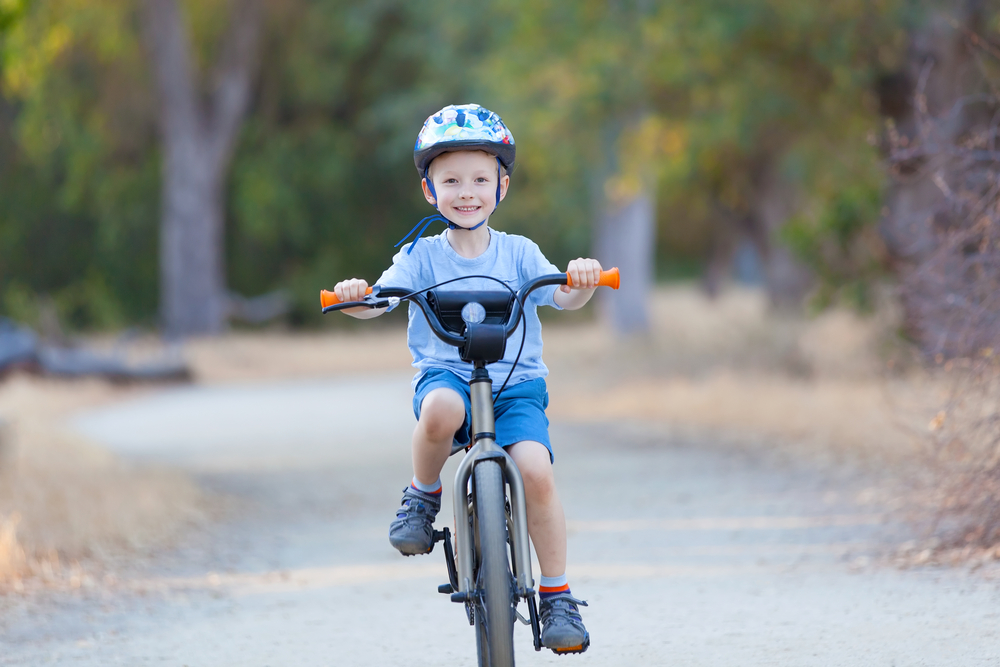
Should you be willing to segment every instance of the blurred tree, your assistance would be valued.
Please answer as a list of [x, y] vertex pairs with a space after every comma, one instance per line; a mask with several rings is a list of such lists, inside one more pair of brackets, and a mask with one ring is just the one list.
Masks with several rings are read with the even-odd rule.
[[[249, 115], [243, 130], [236, 134], [232, 178], [222, 180], [222, 207], [226, 212], [226, 280], [245, 294], [290, 286], [298, 303], [294, 318], [315, 317], [315, 289], [347, 273], [375, 278], [393, 254], [391, 245], [425, 209], [411, 160], [413, 138], [427, 114], [463, 96], [466, 74], [454, 68], [461, 51], [480, 49], [480, 42], [465, 27], [475, 22], [478, 11], [432, 11], [403, 2], [323, 1], [270, 2], [261, 38], [268, 54], [250, 89]], [[71, 325], [103, 328], [153, 320], [156, 309], [160, 164], [167, 170], [166, 151], [160, 152], [156, 121], [160, 114], [139, 26], [150, 19], [136, 0], [34, 2], [3, 44], [6, 66], [0, 103], [0, 305], [6, 313], [32, 320], [37, 304], [49, 297]], [[183, 4], [192, 71], [206, 71], [223, 62], [220, 46], [231, 16], [224, 2], [190, 2]], [[194, 92], [205, 123], [217, 80], [195, 77]]]
[[[838, 208], [838, 193], [853, 189], [878, 193], [882, 179], [877, 150], [866, 140], [877, 125], [877, 106], [872, 90], [883, 59], [891, 59], [904, 31], [898, 26], [899, 2], [839, 0], [818, 5], [779, 0], [713, 0], [696, 3], [651, 3], [640, 0], [591, 0], [571, 4], [536, 0], [507, 3], [497, 10], [501, 47], [483, 70], [483, 85], [501, 93], [530, 120], [527, 148], [543, 149], [549, 158], [525, 165], [537, 181], [571, 178], [591, 184], [592, 219], [599, 220], [594, 238], [599, 256], [607, 238], [634, 248], [624, 271], [637, 267], [637, 285], [648, 286], [646, 262], [639, 248], [654, 248], [651, 232], [635, 234], [624, 218], [606, 214], [616, 200], [623, 211], [652, 209], [640, 202], [659, 201], [660, 226], [706, 227], [715, 240], [707, 277], [710, 288], [727, 272], [740, 236], [747, 239], [763, 261], [764, 280], [775, 304], [798, 304], [811, 283], [808, 273], [783, 242], [785, 223], [798, 219], [796, 238], [816, 241], [795, 246], [810, 263], [818, 260], [809, 251], [825, 243], [825, 231], [814, 226], [828, 208]], [[634, 312], [634, 301], [613, 299]]]
[[160, 121], [163, 139], [163, 164], [162, 215], [160, 241], [160, 283], [162, 322], [168, 336], [221, 332], [228, 312], [224, 259], [224, 188], [238, 132], [249, 102], [263, 18], [261, 0], [241, 0], [232, 3], [227, 27], [208, 86], [198, 84], [193, 46], [177, 0], [144, 0], [144, 26], [160, 96]]
[[[490, 22], [497, 34], [496, 47], [483, 65], [479, 86], [498, 100], [496, 107], [510, 109], [522, 163], [532, 189], [550, 189], [562, 198], [558, 203], [536, 194], [537, 203], [563, 214], [563, 225], [590, 221], [591, 254], [608, 266], [619, 265], [625, 275], [620, 293], [600, 301], [605, 318], [619, 331], [637, 333], [648, 328], [647, 297], [654, 278], [655, 203], [661, 127], [652, 116], [649, 89], [652, 56], [646, 26], [657, 6], [650, 2], [593, 0], [568, 4], [543, 0], [539, 2], [513, 2], [495, 6]], [[534, 217], [551, 217], [550, 211], [532, 211]], [[569, 193], [558, 181], [564, 179], [571, 184]]]
[[[907, 28], [898, 15], [905, 0], [835, 0], [821, 5], [772, 0], [655, 3], [639, 0], [534, 0], [471, 6], [436, 0], [265, 0], [257, 71], [236, 77], [247, 100], [244, 123], [225, 143], [185, 137], [185, 145], [218, 166], [231, 149], [231, 171], [203, 179], [195, 169], [175, 176], [197, 180], [186, 192], [206, 206], [214, 187], [215, 235], [224, 234], [225, 259], [216, 260], [206, 312], [217, 314], [226, 283], [247, 294], [289, 287], [297, 302], [293, 322], [315, 316], [315, 289], [348, 274], [375, 278], [392, 256], [391, 246], [426, 209], [410, 159], [414, 136], [425, 116], [449, 103], [477, 101], [499, 112], [514, 131], [519, 151], [511, 196], [497, 212], [493, 225], [534, 238], [557, 265], [588, 252], [621, 265], [635, 300], [611, 299], [627, 308], [613, 319], [639, 329], [655, 256], [670, 258], [681, 248], [695, 262], [715, 252], [708, 276], [725, 274], [738, 247], [756, 247], [772, 298], [796, 300], [806, 284], [787, 249], [820, 274], [827, 298], [862, 291], [860, 276], [877, 270], [880, 257], [873, 228], [880, 208], [884, 177], [877, 145], [879, 103], [874, 86], [900, 66]], [[0, 115], [0, 301], [5, 311], [24, 313], [45, 294], [75, 326], [110, 327], [154, 319], [160, 283], [156, 259], [168, 251], [159, 241], [157, 203], [175, 157], [158, 136], [156, 121], [168, 108], [150, 57], [169, 33], [189, 40], [186, 122], [207, 137], [209, 121], [219, 122], [220, 79], [192, 73], [225, 70], [236, 18], [226, 1], [51, 0], [29, 4], [3, 40], [4, 68]], [[180, 32], [139, 30], [165, 7], [183, 19]], [[630, 256], [614, 258], [616, 243], [625, 243]]]
[[0, 37], [9, 32], [16, 22], [23, 16], [27, 9], [28, 4], [28, 0], [6, 0], [0, 4]]
[[144, 317], [155, 304], [155, 263], [144, 261], [154, 250], [156, 189], [155, 136], [139, 46], [128, 1], [93, 3], [77, 0], [55, 0], [43, 3], [26, 3], [20, 20], [10, 28], [2, 43], [4, 64], [0, 103], [0, 300], [5, 313], [29, 320], [36, 316], [37, 304], [51, 299], [60, 313], [74, 326], [118, 327]]
[[997, 232], [997, 119], [1000, 115], [1000, 12], [989, 3], [967, 2], [955, 4], [928, 4], [925, 15], [911, 29], [905, 61], [882, 82], [880, 101], [888, 122], [884, 138], [894, 166], [892, 185], [887, 192], [880, 231], [900, 284], [906, 331], [929, 358], [977, 355], [1000, 344], [1000, 336], [995, 299], [1000, 274], [997, 247], [992, 240]]
[[269, 290], [277, 284], [290, 287], [296, 304], [292, 319], [317, 318], [316, 290], [349, 275], [376, 280], [395, 252], [391, 246], [427, 211], [412, 160], [413, 143], [424, 118], [443, 106], [464, 98], [470, 70], [461, 66], [481, 45], [477, 33], [467, 30], [481, 12], [441, 2], [411, 3], [396, 0], [376, 2], [290, 0], [274, 4], [264, 41], [266, 52], [250, 116], [237, 153], [229, 195], [233, 224], [229, 230], [230, 280], [243, 291]]

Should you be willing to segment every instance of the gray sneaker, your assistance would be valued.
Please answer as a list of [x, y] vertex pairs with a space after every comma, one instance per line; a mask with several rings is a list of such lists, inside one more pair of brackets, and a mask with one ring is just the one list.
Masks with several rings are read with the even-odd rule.
[[586, 651], [590, 644], [590, 639], [578, 609], [578, 605], [588, 606], [586, 602], [574, 598], [568, 593], [554, 595], [542, 600], [539, 609], [540, 620], [542, 625], [541, 638], [542, 644], [557, 654], [580, 653]]
[[396, 511], [396, 517], [390, 525], [389, 540], [392, 546], [405, 556], [430, 553], [434, 545], [432, 524], [440, 508], [440, 497], [427, 494], [409, 486], [404, 490], [400, 508]]

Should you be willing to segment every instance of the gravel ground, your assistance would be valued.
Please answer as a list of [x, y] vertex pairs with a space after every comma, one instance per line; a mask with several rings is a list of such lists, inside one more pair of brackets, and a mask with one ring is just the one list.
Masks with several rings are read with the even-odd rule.
[[[0, 665], [399, 665], [473, 664], [474, 637], [461, 608], [434, 591], [446, 578], [441, 554], [403, 560], [387, 544], [386, 528], [409, 474], [409, 376], [392, 373], [376, 377], [178, 389], [89, 412], [76, 420], [76, 429], [127, 457], [186, 468], [207, 488], [230, 498], [228, 517], [197, 532], [176, 549], [118, 573], [118, 580], [72, 591], [0, 598]], [[885, 545], [904, 536], [905, 528], [886, 522], [878, 508], [853, 502], [874, 479], [846, 468], [826, 469], [769, 454], [767, 446], [745, 447], [665, 427], [622, 422], [591, 424], [553, 422], [557, 477], [570, 523], [570, 580], [575, 594], [591, 602], [584, 614], [594, 642], [588, 653], [567, 658], [532, 651], [528, 628], [515, 629], [521, 665], [560, 663], [607, 665], [906, 665], [1000, 665], [996, 584], [963, 572], [943, 569], [897, 570], [869, 565]]]

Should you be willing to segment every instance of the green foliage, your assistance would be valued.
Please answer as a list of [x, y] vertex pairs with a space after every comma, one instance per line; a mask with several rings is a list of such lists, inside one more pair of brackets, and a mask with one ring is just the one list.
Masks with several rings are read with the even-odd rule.
[[151, 322], [156, 309], [156, 262], [158, 162], [151, 101], [145, 83], [131, 6], [126, 2], [90, 3], [80, 0], [32, 4], [4, 41], [5, 64], [0, 112], [0, 181], [3, 185], [0, 212], [0, 292], [15, 295], [1, 300], [23, 304], [26, 297], [51, 300], [69, 325], [79, 327], [119, 327], [131, 322]]
[[[464, 78], [451, 63], [465, 60], [458, 51], [468, 46], [443, 35], [455, 27], [427, 10], [442, 5], [398, 2], [365, 3], [329, 0], [322, 2], [285, 2], [274, 16], [255, 109], [245, 127], [233, 170], [229, 199], [229, 274], [231, 287], [243, 293], [258, 293], [279, 286], [289, 288], [296, 301], [295, 322], [317, 322], [316, 291], [348, 276], [361, 276], [374, 283], [395, 252], [391, 246], [419, 219], [431, 212], [420, 193], [419, 178], [412, 164], [412, 145], [425, 116], [463, 96]], [[464, 20], [460, 14], [452, 15], [450, 21]]]
[[17, 21], [19, 21], [26, 12], [28, 5], [28, 0], [2, 0], [0, 3], [0, 37], [10, 31]]
[[[534, 239], [557, 265], [588, 251], [593, 215], [603, 196], [622, 197], [651, 186], [658, 193], [660, 256], [674, 258], [687, 276], [706, 253], [719, 205], [740, 213], [752, 206], [763, 170], [776, 166], [801, 192], [798, 213], [782, 237], [823, 277], [828, 295], [844, 294], [877, 273], [878, 253], [870, 244], [882, 186], [881, 163], [866, 138], [878, 125], [872, 86], [880, 72], [897, 68], [905, 34], [904, 0], [832, 0], [821, 4], [780, 0], [688, 0], [672, 3], [538, 0], [466, 5], [446, 1], [271, 0], [252, 111], [242, 130], [227, 189], [227, 268], [230, 287], [247, 295], [284, 287], [296, 296], [295, 323], [317, 322], [315, 291], [351, 274], [374, 280], [391, 260], [393, 243], [429, 211], [411, 160], [412, 143], [424, 117], [448, 103], [477, 101], [499, 112], [515, 134], [519, 153], [510, 193], [490, 224]], [[154, 91], [138, 25], [139, 0], [0, 1], [0, 43], [3, 55], [0, 126], [0, 310], [27, 318], [38, 299], [49, 298], [74, 327], [106, 327], [155, 322], [158, 292], [159, 155]], [[194, 42], [193, 60], [203, 72], [213, 63], [227, 20], [227, 1], [182, 2]]]
[[820, 286], [813, 299], [813, 308], [822, 309], [838, 300], [865, 311], [873, 305], [871, 291], [873, 283], [885, 275], [882, 247], [872, 223], [878, 219], [882, 198], [879, 188], [870, 183], [862, 183], [838, 192], [813, 215], [802, 214], [791, 219], [782, 230], [783, 241], [801, 258], [808, 262], [820, 279]]
[[[802, 192], [801, 212], [814, 219], [840, 200], [838, 191], [881, 187], [880, 159], [866, 139], [879, 124], [872, 86], [882, 68], [896, 66], [905, 43], [902, 1], [835, 0], [822, 4], [774, 0], [714, 0], [676, 3], [522, 0], [502, 4], [491, 23], [510, 48], [497, 50], [482, 69], [485, 89], [503, 102], [504, 114], [516, 131], [524, 172], [530, 172], [531, 197], [520, 207], [529, 217], [557, 215], [563, 245], [588, 221], [601, 193], [629, 195], [651, 179], [656, 183], [661, 257], [704, 258], [719, 206], [741, 214], [750, 210], [759, 194], [761, 174], [774, 167]], [[878, 215], [868, 215], [863, 225], [870, 230]]]

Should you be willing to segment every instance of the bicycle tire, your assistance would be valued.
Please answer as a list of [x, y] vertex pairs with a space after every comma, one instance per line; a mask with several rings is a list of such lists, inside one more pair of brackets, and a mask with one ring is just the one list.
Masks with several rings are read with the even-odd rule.
[[514, 591], [509, 559], [505, 503], [504, 482], [500, 465], [494, 461], [484, 461], [475, 466], [473, 488], [476, 517], [476, 540], [479, 550], [477, 584], [481, 599], [475, 610], [478, 655], [480, 667], [514, 667], [513, 635], [514, 617]]

